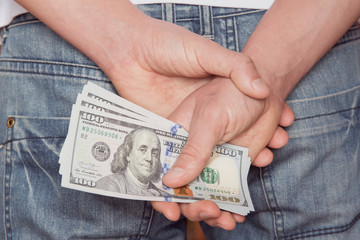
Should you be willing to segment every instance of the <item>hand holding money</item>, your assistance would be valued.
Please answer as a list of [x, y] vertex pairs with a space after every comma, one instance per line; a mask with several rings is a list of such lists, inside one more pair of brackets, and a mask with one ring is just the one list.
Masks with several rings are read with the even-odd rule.
[[206, 164], [214, 146], [220, 143], [228, 142], [234, 139], [250, 127], [254, 123], [264, 110], [265, 106], [264, 101], [248, 97], [237, 89], [230, 79], [220, 78], [215, 78], [209, 83], [201, 87], [188, 96], [180, 105], [169, 117], [189, 129], [189, 136], [181, 154], [174, 165], [174, 172], [170, 172], [165, 176], [163, 180], [165, 184], [171, 187], [178, 187], [191, 181], [197, 177]]
[[161, 181], [162, 177], [174, 163], [183, 148], [188, 136], [186, 131], [179, 125], [152, 113], [96, 86], [89, 83], [78, 97], [77, 102], [73, 108], [68, 134], [60, 156], [62, 180], [62, 186], [82, 191], [109, 196], [138, 200], [184, 202], [192, 202], [205, 199], [213, 201], [222, 209], [244, 215], [253, 209], [247, 185], [247, 176], [250, 165], [247, 149], [227, 144], [216, 146], [212, 151], [207, 165], [199, 176], [192, 182], [185, 186], [173, 189], [166, 186]]

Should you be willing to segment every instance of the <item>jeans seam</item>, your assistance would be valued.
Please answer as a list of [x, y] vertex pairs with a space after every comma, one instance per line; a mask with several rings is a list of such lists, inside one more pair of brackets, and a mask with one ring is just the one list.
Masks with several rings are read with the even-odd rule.
[[206, 6], [198, 6], [199, 15], [200, 25], [200, 30], [199, 35], [200, 35], [209, 39], [214, 39], [214, 35], [213, 18], [212, 7]]
[[215, 15], [214, 17], [215, 19], [222, 18], [235, 17], [245, 15], [261, 12], [265, 12], [266, 10], [261, 9], [257, 9], [255, 10], [251, 10], [246, 12], [236, 13], [223, 14]]
[[21, 22], [8, 25], [7, 28], [8, 29], [9, 29], [20, 26], [30, 24], [37, 23], [41, 23], [41, 21], [39, 20], [29, 20], [27, 21]]
[[43, 72], [32, 71], [28, 71], [10, 70], [1, 70], [0, 68], [0, 72], [4, 72], [21, 73], [29, 73], [43, 75], [48, 76], [52, 76], [56, 75], [56, 77], [74, 77], [78, 78], [89, 79], [95, 81], [107, 82], [105, 80], [105, 79], [100, 78], [96, 77], [89, 76], [83, 76], [75, 74], [59, 74], [61, 73], [55, 74]]
[[209, 9], [211, 16], [211, 31], [212, 35], [208, 37], [211, 37], [212, 41], [214, 39], [215, 33], [214, 19], [213, 14], [213, 7], [210, 7], [210, 11]]
[[282, 237], [279, 239], [290, 240], [302, 239], [306, 238], [320, 236], [325, 235], [336, 234], [344, 232], [350, 229], [360, 218], [360, 214], [358, 214], [353, 220], [346, 224], [341, 226], [336, 227], [332, 227], [316, 229], [302, 232], [295, 233], [287, 236]]
[[334, 47], [335, 48], [347, 43], [355, 41], [360, 40], [360, 37], [356, 37], [352, 38], [349, 38], [344, 40], [340, 40]]
[[175, 19], [175, 13], [174, 4], [172, 3], [163, 3], [161, 4], [162, 10], [162, 20], [165, 21], [173, 23], [176, 23]]
[[8, 140], [3, 143], [1, 143], [1, 145], [5, 145], [4, 146], [10, 143], [16, 142], [18, 141], [29, 140], [33, 140], [50, 139], [58, 139], [67, 138], [64, 136], [49, 136], [47, 137], [30, 137], [22, 138], [12, 139]]
[[203, 19], [202, 12], [202, 8], [200, 7], [203, 7], [199, 5], [198, 7], [199, 19], [199, 24], [200, 28], [199, 31], [199, 35], [203, 35], [204, 34], [203, 31]]
[[359, 40], [360, 38], [360, 32], [359, 25], [354, 26], [349, 29], [342, 37], [334, 46], [333, 48], [335, 48], [342, 45], [350, 42]]
[[150, 217], [148, 226], [146, 230], [144, 235], [148, 235], [150, 231], [151, 226], [154, 214], [154, 209], [152, 208]]
[[[5, 239], [8, 240], [12, 239], [12, 232], [10, 214], [10, 193], [11, 189], [10, 188], [11, 174], [10, 174], [12, 170], [11, 161], [12, 144], [10, 144], [5, 147], [4, 172], [4, 181], [3, 190], [4, 188], [3, 195], [4, 219]], [[9, 128], [7, 128], [6, 133], [6, 139], [8, 139], [12, 133]]]
[[[45, 70], [26, 70], [20, 69], [22, 70], [15, 69], [11, 67], [5, 67], [2, 69], [0, 65], [0, 72], [21, 73], [27, 73], [38, 74], [48, 76], [53, 76], [55, 75], [61, 77], [77, 77], [86, 79], [90, 79], [96, 81], [104, 81], [106, 76], [103, 77], [99, 75], [100, 76], [91, 76], [90, 74], [86, 74], [86, 76], [78, 73], [66, 74], [61, 73], [61, 70], [57, 69], [51, 73]], [[45, 62], [34, 60], [29, 61], [17, 60], [11, 60], [11, 61], [0, 59], [0, 63], [8, 61], [13, 63], [36, 64], [52, 65], [53, 66], [55, 65], [59, 67], [72, 67], [81, 68], [85, 70], [88, 70], [101, 71], [99, 68], [86, 65], [80, 65], [55, 62], [43, 61]]]
[[154, 210], [151, 206], [151, 211], [148, 223], [144, 233], [143, 233], [142, 229], [143, 229], [144, 222], [147, 214], [147, 208], [148, 210], [147, 204], [149, 204], [145, 201], [144, 200], [144, 204], [143, 213], [141, 218], [141, 222], [138, 231], [137, 239], [140, 240], [140, 237], [143, 236], [147, 235], [149, 233], [152, 221], [153, 216], [153, 212]]
[[233, 17], [233, 25], [234, 29], [235, 47], [235, 51], [238, 52], [240, 51], [239, 43], [238, 38], [238, 33], [236, 19], [237, 18]]
[[[229, 23], [228, 19], [226, 19], [224, 20], [225, 24], [225, 29], [226, 37], [225, 42], [226, 46], [225, 47], [231, 50], [234, 50], [230, 48], [233, 46], [230, 43], [229, 25], [228, 21]], [[233, 23], [231, 24], [232, 26], [230, 27], [234, 28], [233, 25]]]
[[273, 226], [275, 238], [277, 240], [279, 239], [278, 236], [276, 225], [276, 219], [275, 212], [272, 208], [269, 201], [267, 194], [266, 188], [265, 186], [265, 182], [263, 178], [263, 168], [259, 168], [260, 178], [261, 183], [265, 199], [267, 205], [270, 212], [271, 212], [273, 220]]
[[356, 86], [346, 90], [341, 91], [336, 93], [328, 94], [323, 96], [315, 97], [304, 99], [300, 99], [290, 100], [286, 102], [288, 103], [299, 103], [312, 101], [317, 100], [325, 99], [331, 97], [337, 96], [348, 93], [353, 91], [360, 90], [360, 85], [358, 85]]
[[176, 15], [176, 4], [174, 4], [176, 3], [172, 4], [172, 11], [173, 17], [172, 15], [173, 19], [173, 23], [176, 24], [176, 18], [177, 20]]
[[69, 66], [74, 67], [87, 68], [96, 70], [100, 70], [100, 68], [96, 66], [81, 64], [72, 63], [66, 62], [62, 62], [43, 60], [30, 59], [12, 58], [2, 58], [0, 59], [0, 63], [3, 62], [12, 62], [27, 63], [42, 64], [46, 64], [64, 66]]
[[[279, 221], [275, 221], [274, 226], [276, 226], [277, 237], [278, 235], [279, 237], [279, 232], [281, 232], [283, 233], [285, 228], [284, 227], [284, 220], [282, 212], [278, 205], [274, 189], [274, 187], [273, 179], [270, 173], [269, 175], [271, 186], [272, 192], [274, 200], [274, 205], [277, 207], [273, 208], [275, 207], [272, 208], [274, 212], [275, 216], [275, 219]], [[278, 228], [281, 227], [281, 230]], [[275, 210], [275, 208], [277, 209], [279, 210]], [[280, 223], [277, 222], [280, 221]]]
[[354, 110], [360, 109], [360, 105], [359, 107], [350, 108], [334, 112], [327, 113], [325, 114], [321, 114], [307, 117], [299, 118], [298, 118], [293, 121], [298, 121], [302, 120], [311, 119], [319, 117], [329, 116], [332, 115], [345, 112], [349, 111]]

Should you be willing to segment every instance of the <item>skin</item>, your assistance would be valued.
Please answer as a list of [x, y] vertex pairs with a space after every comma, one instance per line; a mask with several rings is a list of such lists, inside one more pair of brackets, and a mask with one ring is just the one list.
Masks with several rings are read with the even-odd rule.
[[[295, 86], [301, 79], [331, 48], [360, 17], [360, 2], [355, 0], [336, 0], [332, 1], [322, 0], [315, 1], [310, 0], [298, 1], [276, 0], [272, 6], [262, 19], [247, 43], [242, 52], [248, 55], [253, 61], [261, 77], [270, 87], [270, 94], [265, 101], [268, 101], [262, 115], [248, 130], [244, 131], [236, 138], [232, 139], [232, 143], [248, 147], [255, 156], [259, 151], [263, 138], [269, 139], [274, 128], [274, 124], [279, 117], [282, 104]], [[225, 229], [232, 229], [237, 218], [228, 213], [214, 211], [211, 219], [206, 221], [211, 225], [218, 223]], [[190, 218], [199, 219], [194, 206], [183, 206], [180, 211]], [[174, 168], [178, 167], [188, 174], [187, 163], [193, 159], [187, 157], [178, 159]], [[182, 180], [176, 180], [171, 176], [165, 176], [164, 183], [174, 187], [182, 184]], [[178, 115], [187, 108], [194, 108], [189, 101], [184, 101], [173, 114]], [[193, 156], [193, 146], [187, 149], [190, 153], [186, 156]], [[192, 118], [190, 126], [198, 119], [190, 116], [186, 118]], [[280, 117], [280, 122], [290, 120], [285, 117]], [[265, 151], [261, 151], [257, 157], [258, 159]], [[202, 165], [204, 161], [199, 160], [198, 164]], [[215, 134], [211, 136], [206, 138], [218, 136], [219, 135]], [[161, 206], [159, 211], [165, 211]], [[195, 140], [201, 138], [196, 135]], [[282, 132], [276, 132], [274, 136]], [[184, 174], [181, 178], [187, 178]], [[197, 207], [201, 208], [200, 203]]]
[[[241, 83], [242, 91], [260, 101], [269, 95], [269, 89], [259, 76], [251, 59], [244, 54], [232, 52], [211, 41], [175, 25], [147, 17], [127, 1], [82, 1], [45, 1], [41, 0], [29, 1], [17, 1], [65, 39], [89, 57], [100, 67], [113, 83], [119, 94], [133, 102], [165, 117], [169, 116], [186, 97], [197, 89], [218, 77], [229, 78], [234, 82]], [[187, 217], [188, 212], [182, 212], [182, 208], [193, 204], [174, 204], [170, 207], [165, 203], [153, 203], [153, 206], [171, 220], [177, 220], [181, 213]], [[199, 219], [203, 219], [207, 216], [213, 226], [219, 226], [218, 220], [223, 223], [222, 217], [217, 215], [222, 212], [213, 202], [205, 201], [203, 211]], [[245, 130], [258, 118], [263, 110], [263, 104], [258, 104], [259, 109], [253, 109], [253, 114], [240, 125], [242, 129], [236, 131]], [[272, 159], [272, 155], [265, 145], [261, 147], [265, 153], [260, 161], [254, 156], [254, 165], [261, 166], [269, 164]], [[273, 142], [283, 146], [287, 141], [287, 134], [283, 131]], [[230, 220], [233, 226], [236, 221], [242, 220], [242, 216], [236, 216]], [[224, 228], [229, 229], [225, 221]], [[223, 106], [216, 106], [221, 110]]]
[[[216, 144], [226, 141], [248, 147], [255, 166], [265, 166], [272, 161], [272, 153], [267, 147], [283, 147], [286, 143], [289, 137], [279, 126], [288, 126], [293, 120], [293, 113], [284, 103], [287, 96], [296, 84], [345, 32], [359, 16], [360, 2], [356, 0], [322, 0], [314, 1], [310, 0], [298, 1], [277, 0], [261, 21], [241, 53], [232, 52], [207, 39], [201, 37], [173, 24], [149, 18], [140, 12], [129, 1], [71, 0], [58, 1], [52, 0], [18, 0], [18, 2], [91, 59], [102, 69], [112, 82], [119, 94], [133, 102], [183, 125], [190, 132], [189, 139], [182, 153], [173, 168], [162, 181], [169, 186], [182, 186], [199, 174], [206, 161], [206, 153]], [[190, 219], [198, 221], [203, 220], [212, 226], [233, 229], [236, 223], [245, 220], [242, 216], [222, 211], [211, 200], [189, 204], [181, 204], [161, 202], [154, 202], [152, 206], [171, 220], [177, 220], [181, 214]], [[252, 112], [244, 117], [234, 107], [233, 100], [238, 99], [240, 104]], [[200, 127], [213, 113], [220, 117], [220, 122], [206, 121], [208, 131], [199, 131]], [[229, 101], [221, 101], [225, 96]]]

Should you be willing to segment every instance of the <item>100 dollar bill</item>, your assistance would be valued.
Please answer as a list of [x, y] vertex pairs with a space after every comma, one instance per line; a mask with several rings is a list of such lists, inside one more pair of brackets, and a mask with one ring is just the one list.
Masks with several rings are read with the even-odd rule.
[[[60, 159], [62, 179], [62, 186], [88, 192], [116, 197], [141, 200], [158, 201], [191, 202], [205, 199], [215, 201], [222, 209], [245, 215], [253, 209], [247, 186], [247, 174], [250, 166], [250, 162], [247, 153], [247, 149], [227, 144], [216, 146], [212, 153], [207, 165], [198, 178], [188, 185], [182, 188], [172, 189], [163, 185], [161, 180], [153, 183], [159, 193], [152, 196], [145, 194], [122, 192], [96, 187], [101, 179], [114, 175], [111, 168], [112, 157], [128, 134], [135, 129], [145, 128], [154, 132], [162, 145], [160, 150], [161, 174], [160, 179], [172, 165], [180, 153], [187, 139], [187, 133], [178, 125], [138, 107], [129, 106], [125, 99], [113, 95], [109, 98], [107, 91], [93, 84], [87, 85], [88, 90], [84, 89], [83, 94], [79, 96], [77, 103], [73, 108], [68, 136], [64, 145]], [[94, 99], [101, 100], [97, 103]]]
[[157, 135], [161, 144], [160, 154], [161, 174], [160, 179], [174, 163], [186, 141], [186, 137], [175, 134], [170, 130], [175, 128], [171, 126], [169, 130], [165, 129], [154, 128], [145, 125], [140, 122], [130, 122], [125, 119], [118, 118], [114, 119], [111, 115], [103, 114], [81, 107], [74, 107], [75, 115], [71, 120], [76, 122], [76, 126], [72, 140], [73, 144], [71, 151], [71, 160], [67, 162], [63, 171], [62, 186], [74, 189], [110, 196], [132, 199], [157, 201], [191, 202], [204, 199], [211, 200], [220, 204], [233, 205], [232, 208], [237, 208], [237, 213], [242, 213], [244, 209], [249, 209], [249, 195], [243, 183], [247, 179], [241, 179], [239, 174], [243, 171], [241, 168], [248, 168], [250, 164], [244, 164], [243, 161], [247, 161], [247, 152], [240, 148], [236, 149], [227, 147], [227, 145], [217, 146], [214, 150], [206, 167], [198, 178], [188, 185], [182, 188], [174, 189], [163, 186], [162, 181], [152, 182], [160, 192], [158, 196], [140, 195], [137, 193], [136, 195], [126, 192], [115, 192], [97, 188], [97, 182], [103, 178], [114, 174], [111, 170], [111, 157], [117, 150], [127, 135], [135, 129], [144, 128], [151, 130]]

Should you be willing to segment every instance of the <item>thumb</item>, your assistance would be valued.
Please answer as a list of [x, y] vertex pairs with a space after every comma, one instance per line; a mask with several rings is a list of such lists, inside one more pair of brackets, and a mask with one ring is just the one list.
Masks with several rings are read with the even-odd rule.
[[[211, 153], [216, 144], [220, 141], [220, 136], [223, 136], [221, 126], [219, 124], [219, 119], [214, 116], [213, 112], [208, 111], [204, 108], [200, 109], [194, 109], [192, 117], [192, 121], [190, 126], [182, 125], [185, 129], [190, 129], [187, 141], [178, 158], [170, 170], [164, 175], [163, 180], [164, 184], [173, 188], [183, 186], [191, 182], [201, 173], [211, 155]], [[180, 116], [177, 109], [169, 118], [173, 119], [177, 122], [182, 123], [181, 119], [174, 119], [178, 116]]]
[[231, 79], [238, 89], [243, 93], [251, 97], [258, 99], [264, 99], [269, 95], [270, 91], [265, 81], [261, 79], [255, 66], [251, 58], [245, 54], [232, 51], [225, 48], [214, 42], [209, 40], [205, 44], [201, 44], [196, 51], [198, 62], [205, 71], [211, 74]]

